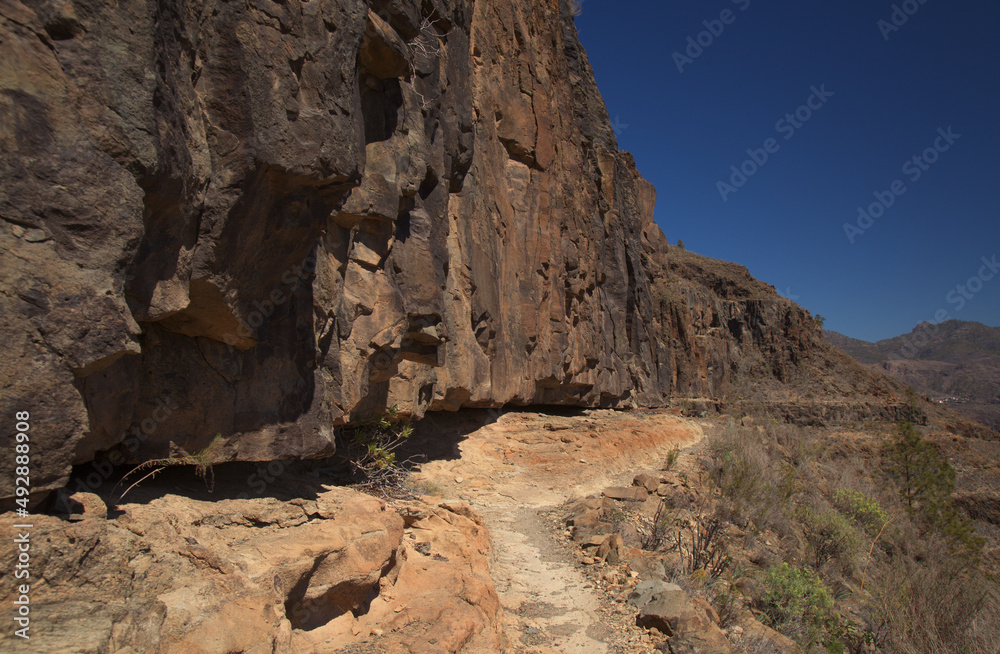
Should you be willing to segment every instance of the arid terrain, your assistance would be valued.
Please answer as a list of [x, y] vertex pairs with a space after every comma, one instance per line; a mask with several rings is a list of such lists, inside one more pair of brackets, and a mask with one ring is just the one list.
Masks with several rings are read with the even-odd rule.
[[[35, 567], [45, 572], [35, 591], [38, 652], [427, 652], [578, 654], [681, 652], [747, 653], [807, 651], [820, 643], [853, 651], [912, 651], [893, 647], [896, 638], [921, 646], [962, 643], [979, 653], [1000, 627], [996, 587], [970, 576], [981, 570], [992, 576], [1000, 564], [999, 441], [962, 436], [936, 424], [921, 429], [956, 470], [953, 505], [961, 508], [983, 541], [966, 541], [907, 511], [883, 466], [894, 423], [805, 427], [761, 417], [682, 416], [679, 411], [552, 410], [478, 410], [425, 417], [399, 454], [414, 459], [412, 470], [386, 501], [335, 485], [343, 469], [335, 459], [308, 464], [215, 466], [211, 492], [192, 466], [177, 466], [136, 486], [116, 505], [126, 486], [107, 483], [94, 494], [79, 493], [62, 505], [71, 512], [34, 518], [39, 546]], [[909, 633], [906, 624], [942, 607], [918, 605], [901, 614], [886, 603], [897, 593], [955, 592], [956, 609], [969, 613], [957, 633], [953, 622], [926, 625], [926, 633]], [[789, 596], [781, 602], [814, 602], [824, 617], [775, 611], [775, 573], [783, 562], [802, 572], [820, 595]], [[976, 549], [975, 559], [940, 559], [941, 553], [966, 542]], [[109, 598], [84, 620], [77, 612], [96, 591]], [[896, 576], [907, 565], [914, 582]], [[5, 648], [18, 645], [4, 633]]]
[[[115, 654], [763, 654], [804, 652], [997, 654], [1000, 434], [912, 391], [899, 382], [824, 341], [821, 320], [736, 264], [669, 245], [654, 217], [656, 191], [621, 149], [574, 21], [581, 4], [568, 0], [245, 0], [38, 0], [0, 0], [0, 342], [0, 413], [7, 422], [0, 464], [0, 517], [15, 535], [0, 550], [0, 646], [4, 652]], [[970, 361], [943, 364], [921, 350], [922, 366], [963, 365], [989, 383], [997, 370], [976, 351]]]
[[936, 325], [925, 323], [917, 326], [911, 333], [873, 343], [852, 339], [835, 332], [824, 331], [825, 339], [872, 369], [886, 374], [915, 389], [933, 400], [947, 405], [958, 413], [1000, 431], [1000, 328], [969, 322], [952, 320]]
[[665, 414], [633, 414], [611, 411], [554, 414], [515, 412], [501, 414], [490, 423], [457, 440], [456, 421], [442, 417], [420, 431], [436, 438], [456, 439], [460, 456], [426, 463], [414, 477], [417, 487], [466, 500], [488, 524], [494, 549], [493, 576], [505, 615], [504, 622], [512, 651], [584, 653], [645, 651], [652, 638], [636, 628], [633, 613], [606, 590], [609, 578], [600, 577], [602, 570], [580, 564], [580, 552], [564, 534], [564, 504], [622, 483], [631, 485], [633, 470], [660, 464], [674, 446], [689, 446], [701, 438], [701, 428], [692, 421]]

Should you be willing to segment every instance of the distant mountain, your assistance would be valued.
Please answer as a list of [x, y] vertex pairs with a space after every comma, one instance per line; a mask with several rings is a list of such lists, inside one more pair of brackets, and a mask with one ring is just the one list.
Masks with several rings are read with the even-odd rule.
[[870, 342], [852, 338], [834, 331], [824, 330], [823, 334], [826, 341], [830, 344], [839, 348], [863, 364], [867, 364], [878, 363], [886, 360], [886, 355], [881, 352], [876, 344]]
[[906, 334], [874, 343], [851, 338], [837, 332], [823, 331], [827, 342], [843, 350], [860, 362], [890, 375], [935, 400], [950, 405], [956, 410], [995, 429], [1000, 429], [1000, 327], [990, 327], [980, 323], [952, 320], [938, 324], [922, 323]]

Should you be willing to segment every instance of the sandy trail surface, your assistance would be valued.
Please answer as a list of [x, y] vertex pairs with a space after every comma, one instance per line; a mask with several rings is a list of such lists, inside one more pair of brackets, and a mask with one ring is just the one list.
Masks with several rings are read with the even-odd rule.
[[689, 447], [700, 440], [703, 432], [697, 423], [671, 414], [596, 410], [557, 414], [516, 412], [447, 416], [424, 421], [416, 438], [437, 449], [414, 477], [427, 493], [464, 499], [486, 520], [493, 547], [493, 575], [504, 611], [510, 653], [541, 654], [587, 654], [653, 651], [632, 623], [630, 608], [604, 595], [591, 576], [594, 572], [579, 562], [579, 550], [564, 536], [559, 510], [566, 501], [597, 493], [610, 485], [629, 485], [635, 472], [659, 467], [672, 447]]

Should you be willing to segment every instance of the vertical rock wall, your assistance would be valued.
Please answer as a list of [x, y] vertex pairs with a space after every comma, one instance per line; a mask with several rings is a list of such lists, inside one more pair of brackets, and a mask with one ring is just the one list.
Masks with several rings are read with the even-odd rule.
[[[40, 490], [63, 484], [70, 467], [114, 447], [127, 461], [197, 451], [219, 433], [226, 440], [220, 458], [252, 460], [329, 454], [335, 426], [393, 405], [416, 417], [427, 411], [501, 405], [658, 406], [674, 391], [716, 393], [728, 382], [729, 350], [723, 333], [696, 352], [674, 336], [688, 315], [675, 315], [656, 288], [666, 274], [666, 243], [652, 220], [655, 191], [637, 172], [630, 156], [619, 151], [566, 0], [300, 0], [0, 1], [0, 333], [7, 345], [0, 402], [1, 414], [30, 410], [38, 456], [34, 482]], [[691, 358], [717, 358], [715, 375]]]

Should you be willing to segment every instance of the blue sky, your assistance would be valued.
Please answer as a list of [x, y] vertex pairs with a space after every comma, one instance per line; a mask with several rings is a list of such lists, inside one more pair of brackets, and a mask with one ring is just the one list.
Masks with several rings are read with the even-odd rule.
[[827, 317], [826, 327], [867, 341], [908, 333], [919, 321], [955, 318], [1000, 326], [1000, 274], [985, 264], [1000, 256], [1000, 3], [990, 0], [948, 3], [943, 0], [844, 0], [836, 3], [748, 0], [689, 0], [616, 2], [585, 0], [576, 23], [622, 147], [634, 154], [640, 172], [658, 188], [656, 220], [672, 243], [681, 238], [689, 250], [746, 265], [753, 274], [809, 310]]

